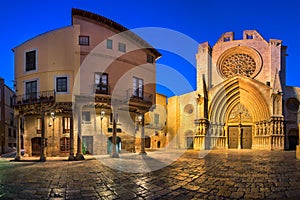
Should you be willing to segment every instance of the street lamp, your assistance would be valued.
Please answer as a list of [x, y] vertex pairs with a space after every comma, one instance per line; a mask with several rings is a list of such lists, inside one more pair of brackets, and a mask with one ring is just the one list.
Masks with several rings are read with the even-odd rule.
[[137, 118], [137, 120], [139, 123], [140, 124], [141, 123], [143, 118], [142, 115], [139, 115]]
[[103, 109], [100, 114], [101, 124], [101, 135], [103, 133], [102, 128], [102, 121], [105, 115], [105, 111]]

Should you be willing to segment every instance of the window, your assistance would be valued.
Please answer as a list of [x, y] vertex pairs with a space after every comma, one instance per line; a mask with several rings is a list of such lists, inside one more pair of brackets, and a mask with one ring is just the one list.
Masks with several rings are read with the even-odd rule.
[[12, 111], [10, 114], [11, 116], [10, 125], [13, 126], [14, 124], [14, 113]]
[[24, 130], [24, 118], [22, 118], [24, 117], [20, 118], [20, 129], [23, 130]]
[[14, 102], [13, 99], [14, 101], [13, 97], [10, 97], [10, 106], [12, 109]]
[[14, 128], [13, 133], [13, 137], [16, 138], [16, 130]]
[[42, 128], [42, 118], [37, 118], [37, 134], [41, 134]]
[[70, 117], [63, 117], [63, 133], [69, 133], [70, 131]]
[[253, 35], [247, 34], [246, 35], [246, 39], [253, 39]]
[[106, 73], [95, 73], [95, 90], [96, 90], [95, 92], [99, 94], [108, 94], [108, 74]]
[[68, 153], [70, 148], [70, 139], [66, 137], [64, 137], [60, 139], [60, 149], [61, 153]]
[[119, 43], [118, 46], [118, 50], [122, 52], [126, 52], [126, 44], [122, 43]]
[[11, 137], [12, 137], [12, 129], [10, 128], [8, 128], [8, 136]]
[[26, 52], [26, 56], [25, 54], [26, 60], [25, 68], [26, 72], [28, 71], [35, 70], [36, 70], [36, 50], [34, 50], [32, 51]]
[[143, 99], [144, 87], [143, 88], [144, 83], [143, 79], [137, 78], [138, 77], [133, 77], [133, 96], [136, 97]]
[[148, 54], [147, 57], [147, 62], [150, 63], [154, 63], [154, 57], [153, 56]]
[[113, 49], [113, 40], [109, 39], [107, 39], [107, 49]]
[[223, 41], [225, 42], [229, 42], [230, 41], [230, 37], [224, 37]]
[[79, 36], [79, 45], [88, 46], [89, 46], [89, 36]]
[[154, 124], [157, 126], [159, 123], [159, 114], [158, 113], [154, 113]]
[[110, 122], [112, 125], [113, 121], [113, 113], [110, 113]]
[[25, 87], [26, 93], [26, 100], [31, 99], [36, 99], [37, 97], [37, 81], [28, 81], [30, 82], [26, 82], [25, 85], [26, 89]]
[[56, 77], [56, 92], [68, 92], [68, 78], [66, 77]]
[[82, 121], [85, 122], [90, 122], [91, 120], [90, 112], [88, 111], [83, 111], [82, 114]]

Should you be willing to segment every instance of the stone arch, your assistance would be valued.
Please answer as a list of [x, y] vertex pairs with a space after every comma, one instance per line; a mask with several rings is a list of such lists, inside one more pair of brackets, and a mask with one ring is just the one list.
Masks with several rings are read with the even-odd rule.
[[[210, 104], [209, 109], [209, 119], [211, 123], [218, 124], [225, 124], [226, 120], [231, 110], [239, 103], [243, 104], [247, 108], [251, 115], [254, 121], [258, 121], [267, 120], [270, 118], [270, 110], [266, 100], [258, 88], [252, 82], [256, 81], [247, 77], [241, 76], [236, 76], [231, 78], [216, 86], [213, 90], [211, 94], [213, 97]], [[257, 80], [256, 84], [265, 86]]]
[[185, 132], [185, 136], [188, 137], [193, 137], [194, 136], [194, 132], [191, 130], [186, 130]]

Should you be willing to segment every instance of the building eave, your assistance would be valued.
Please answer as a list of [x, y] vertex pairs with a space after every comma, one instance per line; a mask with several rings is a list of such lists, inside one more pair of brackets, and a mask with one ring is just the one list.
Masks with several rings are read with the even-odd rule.
[[112, 20], [98, 14], [97, 14], [87, 11], [75, 8], [73, 8], [72, 11], [72, 25], [73, 23], [73, 18], [74, 16], [78, 16], [95, 22], [95, 23], [99, 23], [112, 28], [118, 32], [126, 32], [126, 35], [138, 43], [142, 45], [146, 49], [154, 55], [156, 59], [160, 57], [161, 57], [161, 53], [159, 52], [153, 47], [143, 39], [139, 36], [131, 31], [127, 28], [120, 24]]

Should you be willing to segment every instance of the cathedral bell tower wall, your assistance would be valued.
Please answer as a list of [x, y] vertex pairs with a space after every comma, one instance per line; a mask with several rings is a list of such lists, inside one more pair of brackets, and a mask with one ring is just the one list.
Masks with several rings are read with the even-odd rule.
[[209, 89], [211, 88], [212, 70], [211, 62], [212, 50], [208, 42], [203, 42], [205, 43], [200, 44], [198, 48], [198, 53], [196, 54], [197, 66], [197, 90], [199, 93], [199, 94], [203, 95], [203, 87], [202, 78], [203, 80], [203, 77], [206, 82]]

